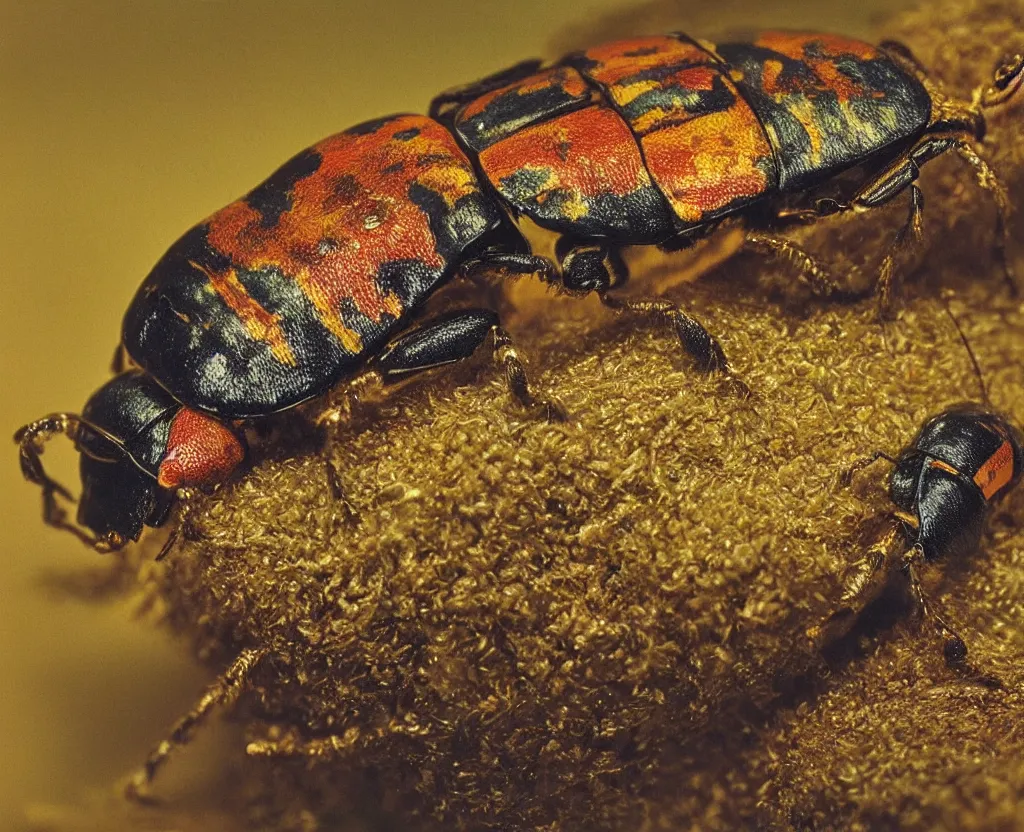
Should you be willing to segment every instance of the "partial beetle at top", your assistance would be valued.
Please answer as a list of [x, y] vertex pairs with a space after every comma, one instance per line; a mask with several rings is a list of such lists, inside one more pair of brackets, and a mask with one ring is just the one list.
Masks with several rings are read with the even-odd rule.
[[[892, 42], [877, 46], [827, 33], [765, 32], [752, 42], [715, 45], [680, 34], [617, 41], [567, 56], [551, 66], [531, 60], [436, 98], [427, 116], [403, 114], [361, 124], [302, 151], [248, 194], [187, 231], [155, 265], [126, 311], [122, 336], [123, 370], [91, 397], [81, 414], [55, 413], [17, 432], [23, 474], [43, 489], [44, 519], [105, 551], [115, 549], [164, 521], [180, 488], [212, 486], [227, 478], [245, 457], [244, 429], [250, 422], [325, 394], [338, 383], [368, 374], [387, 382], [468, 357], [490, 338], [510, 388], [521, 402], [557, 414], [559, 409], [534, 397], [511, 341], [492, 309], [455, 309], [409, 330], [426, 300], [453, 276], [535, 276], [572, 295], [596, 293], [610, 309], [668, 323], [702, 371], [728, 371], [725, 353], [701, 324], [667, 300], [626, 300], [615, 294], [628, 277], [620, 249], [637, 244], [682, 249], [729, 223], [743, 226], [749, 246], [790, 259], [820, 295], [837, 292], [823, 268], [778, 231], [836, 213], [870, 209], [909, 193], [909, 215], [882, 261], [878, 284], [883, 309], [890, 301], [896, 249], [919, 231], [923, 199], [917, 181], [920, 165], [951, 150], [966, 161], [997, 204], [995, 252], [1013, 283], [1006, 257], [1007, 194], [977, 150], [991, 112], [1014, 97], [1024, 77], [1024, 55], [1011, 58], [967, 102], [946, 97], [906, 48]], [[75, 525], [57, 500], [71, 495], [45, 473], [40, 456], [46, 438], [68, 434], [81, 454], [82, 491]], [[516, 223], [521, 217], [559, 235], [554, 260], [534, 254]], [[835, 196], [836, 175], [847, 171], [843, 197]]]

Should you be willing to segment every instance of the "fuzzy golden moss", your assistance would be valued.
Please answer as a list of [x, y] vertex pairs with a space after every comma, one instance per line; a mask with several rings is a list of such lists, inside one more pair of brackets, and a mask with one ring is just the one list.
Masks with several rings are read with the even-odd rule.
[[[461, 368], [413, 385], [364, 418], [339, 426], [321, 452], [297, 440], [197, 507], [186, 524], [186, 540], [158, 567], [143, 570], [143, 591], [159, 596], [172, 623], [196, 641], [202, 654], [228, 659], [244, 645], [270, 648], [237, 708], [256, 750], [329, 738], [332, 752], [314, 760], [274, 758], [249, 762], [238, 811], [262, 828], [334, 827], [351, 807], [381, 805], [404, 827], [599, 829], [665, 828], [1021, 828], [1012, 803], [1021, 785], [1024, 660], [1024, 495], [1016, 493], [994, 524], [982, 556], [928, 576], [932, 596], [968, 639], [974, 660], [1006, 685], [995, 691], [951, 675], [934, 640], [902, 625], [873, 632], [866, 655], [848, 655], [826, 675], [804, 631], [829, 610], [839, 572], [871, 538], [867, 519], [887, 510], [881, 469], [844, 491], [835, 484], [842, 466], [876, 449], [899, 450], [929, 414], [979, 393], [971, 361], [936, 296], [941, 287], [956, 289], [955, 306], [999, 409], [1024, 422], [1024, 307], [1008, 300], [990, 257], [992, 208], [963, 166], [951, 159], [932, 163], [924, 172], [926, 243], [920, 285], [910, 287], [900, 320], [882, 327], [871, 302], [852, 307], [774, 299], [770, 287], [794, 282], [790, 269], [736, 257], [707, 279], [671, 294], [716, 334], [754, 396], [744, 401], [722, 378], [697, 375], [667, 332], [633, 326], [587, 304], [548, 303], [542, 316], [510, 318], [537, 389], [558, 396], [575, 421], [552, 425], [521, 411], [486, 366]], [[961, 94], [985, 75], [1024, 27], [1020, 3], [936, 3], [887, 27]], [[841, 273], [868, 273], [904, 215], [901, 206], [808, 229], [803, 241]], [[989, 157], [1017, 200], [1024, 198], [1024, 161], [1019, 108], [992, 124]], [[324, 454], [340, 471], [344, 502], [330, 496]]]

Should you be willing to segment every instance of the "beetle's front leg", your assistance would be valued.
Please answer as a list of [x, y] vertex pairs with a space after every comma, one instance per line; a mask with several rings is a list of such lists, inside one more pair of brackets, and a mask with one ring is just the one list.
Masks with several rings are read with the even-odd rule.
[[67, 513], [57, 500], [58, 496], [71, 503], [75, 502], [74, 497], [64, 486], [46, 474], [41, 458], [43, 445], [54, 436], [62, 434], [76, 442], [82, 419], [77, 414], [57, 413], [37, 420], [19, 429], [13, 438], [19, 447], [19, 458], [22, 474], [26, 480], [41, 487], [44, 524], [70, 532], [88, 546], [104, 551], [119, 547], [119, 541], [113, 537], [101, 540], [91, 535], [68, 519]]
[[903, 555], [901, 567], [907, 576], [911, 595], [917, 605], [921, 617], [933, 625], [943, 642], [945, 661], [952, 668], [965, 667], [968, 650], [963, 639], [944, 619], [935, 609], [925, 595], [918, 573], [918, 569], [925, 559], [923, 550], [918, 544]]

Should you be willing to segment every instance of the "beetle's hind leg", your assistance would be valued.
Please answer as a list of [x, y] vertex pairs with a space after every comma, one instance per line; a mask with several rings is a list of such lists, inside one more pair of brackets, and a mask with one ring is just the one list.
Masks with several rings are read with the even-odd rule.
[[865, 555], [849, 564], [840, 580], [839, 598], [833, 610], [820, 621], [806, 631], [806, 635], [819, 649], [843, 636], [850, 630], [860, 614], [870, 602], [876, 599], [889, 579], [895, 556], [903, 544], [903, 534], [899, 524], [893, 520], [883, 535], [871, 545]]
[[142, 801], [149, 799], [148, 788], [159, 770], [175, 750], [189, 742], [195, 729], [207, 718], [214, 708], [228, 706], [238, 699], [248, 681], [254, 667], [266, 655], [267, 650], [260, 648], [247, 648], [241, 652], [228, 668], [211, 684], [193, 708], [173, 726], [167, 738], [161, 741], [152, 751], [140, 769], [131, 775], [125, 787], [125, 794], [131, 799]]

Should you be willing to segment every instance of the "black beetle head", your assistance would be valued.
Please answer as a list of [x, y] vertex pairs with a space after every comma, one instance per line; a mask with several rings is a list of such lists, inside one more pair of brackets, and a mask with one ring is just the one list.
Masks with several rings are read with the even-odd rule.
[[137, 540], [144, 525], [159, 525], [170, 506], [169, 493], [159, 488], [153, 478], [139, 469], [130, 459], [124, 458], [114, 462], [98, 461], [83, 452], [80, 462], [82, 486], [77, 515], [78, 523], [91, 531], [95, 536], [94, 547], [101, 551], [112, 551], [120, 548], [131, 540]]
[[144, 525], [158, 525], [166, 516], [172, 497], [159, 487], [155, 477], [166, 447], [171, 419], [181, 406], [151, 378], [139, 370], [131, 370], [117, 376], [97, 390], [86, 404], [75, 441], [81, 454], [80, 469], [82, 488], [78, 510], [78, 522], [93, 532], [101, 544], [98, 548], [115, 548], [139, 537]]
[[[157, 471], [167, 445], [170, 422], [180, 405], [150, 378], [139, 370], [131, 370], [113, 378], [90, 397], [81, 415], [64, 413], [45, 417], [22, 428], [14, 437], [19, 444], [22, 471], [26, 478], [43, 487], [44, 519], [48, 524], [70, 531], [102, 552], [118, 549], [131, 540], [137, 540], [144, 525], [158, 525], [166, 516], [174, 495], [157, 484]], [[61, 432], [73, 440], [79, 453], [82, 488], [77, 517], [79, 525], [69, 522], [57, 498], [72, 499], [68, 491], [46, 475], [40, 458], [44, 441]]]

